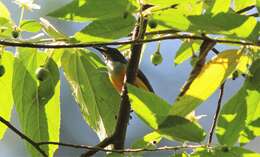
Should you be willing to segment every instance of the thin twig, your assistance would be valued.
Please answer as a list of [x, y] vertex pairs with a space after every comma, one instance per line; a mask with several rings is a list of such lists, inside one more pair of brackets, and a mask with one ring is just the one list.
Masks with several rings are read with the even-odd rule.
[[224, 92], [224, 88], [225, 82], [221, 85], [220, 89], [220, 93], [217, 105], [216, 111], [214, 116], [213, 121], [209, 134], [208, 145], [209, 145], [211, 144], [214, 132], [218, 118], [220, 112], [221, 104]]
[[0, 122], [1, 122], [14, 132], [23, 139], [29, 143], [41, 154], [42, 154], [43, 157], [48, 157], [48, 155], [43, 151], [45, 150], [42, 150], [38, 144], [30, 138], [17, 129], [17, 128], [10, 123], [1, 116], [0, 117]]
[[254, 8], [256, 6], [254, 5], [250, 5], [250, 6], [243, 8], [235, 12], [238, 14], [241, 14], [250, 10]]
[[89, 43], [56, 43], [47, 44], [37, 43], [33, 43], [21, 41], [20, 41], [0, 40], [0, 45], [6, 46], [19, 47], [38, 48], [81, 48], [99, 46], [119, 45], [136, 44], [146, 43], [158, 41], [163, 40], [180, 39], [184, 39], [203, 40], [210, 39], [218, 43], [235, 44], [241, 45], [245, 45], [260, 46], [260, 41], [254, 42], [239, 41], [235, 40], [215, 39], [201, 36], [182, 34], [184, 35], [170, 35], [151, 39], [141, 40], [134, 40], [122, 41], [93, 43], [95, 42]]
[[39, 145], [56, 145], [73, 148], [79, 149], [96, 150], [106, 152], [126, 153], [130, 153], [145, 152], [163, 151], [181, 150], [182, 149], [191, 149], [195, 148], [208, 147], [208, 145], [191, 145], [173, 146], [165, 146], [152, 149], [146, 148], [141, 148], [129, 149], [131, 148], [123, 149], [118, 149], [110, 150], [112, 149], [107, 149], [100, 147], [84, 145], [79, 145], [66, 143], [56, 142], [40, 142]]

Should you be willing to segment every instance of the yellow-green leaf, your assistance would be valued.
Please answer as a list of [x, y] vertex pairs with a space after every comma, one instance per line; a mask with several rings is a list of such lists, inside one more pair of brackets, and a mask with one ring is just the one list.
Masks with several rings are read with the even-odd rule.
[[260, 66], [259, 62], [260, 60], [256, 60], [253, 64], [250, 69], [250, 74], [253, 75], [247, 78], [244, 84], [241, 88], [223, 107], [220, 114], [216, 131], [218, 139], [221, 144], [230, 145], [234, 145], [237, 141], [239, 137], [241, 131], [248, 127], [252, 132], [260, 126], [254, 126], [257, 128], [249, 128], [255, 124], [260, 118], [260, 76], [259, 78], [260, 70]]
[[[37, 68], [45, 63], [47, 55], [43, 53], [40, 53], [37, 49], [25, 48], [20, 48], [17, 56], [14, 61], [14, 70], [13, 74], [15, 79], [13, 79], [12, 83], [12, 90], [15, 106], [22, 131], [29, 137], [36, 142], [47, 141], [59, 141], [60, 121], [60, 96], [59, 71], [57, 66], [53, 60], [49, 60], [48, 64], [45, 65], [48, 70], [50, 74], [46, 80], [40, 82], [36, 78], [35, 71]], [[52, 157], [58, 146], [52, 145], [41, 146], [42, 148], [48, 156]], [[32, 157], [37, 157], [42, 155], [33, 147], [30, 144], [26, 143], [28, 149]]]
[[213, 94], [223, 82], [236, 68], [239, 64], [239, 61], [242, 55], [240, 51], [236, 50], [226, 50], [219, 54], [206, 64], [203, 67], [200, 73], [195, 79], [192, 83], [187, 91], [184, 96], [181, 97], [174, 103], [172, 108], [170, 112], [170, 115], [179, 115], [184, 116], [191, 112], [192, 111], [200, 104]]
[[[13, 64], [14, 58], [12, 53], [5, 51], [2, 56], [0, 63], [0, 64], [4, 66], [5, 72], [3, 76], [1, 77], [0, 78], [0, 114], [5, 120], [10, 121], [11, 113], [13, 107], [12, 88], [13, 70]], [[6, 126], [0, 123], [0, 140], [1, 140], [7, 128]]]
[[62, 66], [64, 70], [66, 78], [70, 84], [74, 97], [80, 108], [83, 116], [86, 121], [92, 129], [96, 132], [98, 136], [101, 140], [108, 136], [112, 134], [115, 127], [116, 121], [116, 116], [118, 112], [119, 107], [120, 97], [118, 93], [117, 93], [108, 79], [105, 66], [99, 58], [95, 54], [90, 52], [83, 49], [68, 49], [64, 53], [61, 60]]

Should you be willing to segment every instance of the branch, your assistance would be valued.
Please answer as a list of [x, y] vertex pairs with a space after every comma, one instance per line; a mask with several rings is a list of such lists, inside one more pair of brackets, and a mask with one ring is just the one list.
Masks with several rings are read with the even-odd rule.
[[235, 12], [238, 14], [241, 14], [250, 10], [254, 8], [255, 6], [256, 5], [252, 5], [241, 9]]
[[[125, 77], [125, 79], [122, 94], [122, 100], [120, 105], [120, 109], [117, 123], [115, 133], [116, 140], [115, 138], [114, 145], [115, 149], [120, 149], [124, 148], [124, 145], [127, 128], [130, 115], [131, 105], [129, 100], [127, 88], [127, 84], [133, 84], [135, 81], [137, 74], [142, 50], [143, 44], [133, 44], [131, 47], [131, 56], [128, 65]], [[135, 29], [133, 35], [132, 39], [135, 40], [139, 40], [144, 38], [144, 36], [146, 29], [147, 23], [147, 19], [142, 18], [141, 14], [138, 20], [138, 24]]]
[[[141, 53], [143, 44], [141, 43], [137, 43], [133, 42], [132, 44], [133, 44], [131, 48], [131, 55], [127, 68], [124, 81], [123, 89], [121, 93], [121, 100], [119, 112], [116, 126], [114, 134], [110, 137], [107, 138], [97, 145], [98, 146], [102, 145], [100, 146], [104, 147], [108, 146], [110, 144], [114, 144], [114, 148], [117, 149], [123, 149], [124, 147], [125, 139], [130, 115], [131, 105], [129, 100], [127, 88], [127, 84], [133, 84], [135, 80], [137, 74]], [[143, 19], [141, 15], [140, 15], [137, 26], [135, 28], [133, 34], [132, 41], [136, 41], [144, 38], [144, 36], [146, 29], [147, 23], [147, 19]], [[82, 154], [82, 157], [86, 157], [90, 156], [94, 154], [99, 150], [96, 149]]]
[[0, 40], [0, 45], [6, 46], [19, 47], [38, 48], [81, 48], [99, 46], [119, 45], [135, 44], [139, 44], [152, 42], [165, 40], [178, 39], [184, 39], [203, 40], [210, 39], [218, 43], [236, 44], [241, 45], [245, 45], [260, 46], [260, 41], [254, 42], [239, 41], [235, 40], [215, 39], [202, 36], [184, 34], [182, 35], [170, 35], [151, 39], [141, 40], [134, 40], [122, 41], [95, 43], [97, 42], [87, 43], [55, 43], [55, 42], [47, 44], [37, 43], [33, 43], [21, 41], [20, 41]]
[[209, 145], [211, 144], [214, 132], [218, 118], [220, 112], [221, 104], [224, 92], [224, 88], [225, 82], [221, 85], [220, 89], [220, 93], [218, 101], [217, 106], [216, 112], [214, 116], [212, 125], [210, 130], [208, 144]]
[[41, 154], [42, 154], [43, 157], [48, 157], [48, 155], [44, 152], [45, 151], [41, 149], [38, 143], [37, 143], [27, 136], [20, 131], [14, 126], [6, 120], [1, 116], [0, 117], [0, 122], [1, 122], [5, 125], [15, 133], [23, 139], [29, 143]]
[[129, 149], [131, 148], [125, 149], [115, 149], [113, 150], [109, 149], [105, 149], [101, 147], [96, 147], [85, 145], [80, 145], [64, 143], [56, 142], [40, 142], [37, 144], [42, 145], [56, 145], [73, 148], [78, 149], [96, 150], [106, 152], [124, 153], [129, 153], [146, 152], [163, 151], [170, 151], [174, 150], [174, 151], [178, 150], [187, 149], [191, 149], [205, 147], [209, 148], [208, 147], [207, 145], [192, 145], [174, 146], [165, 146], [152, 149], [146, 148], [141, 148]]

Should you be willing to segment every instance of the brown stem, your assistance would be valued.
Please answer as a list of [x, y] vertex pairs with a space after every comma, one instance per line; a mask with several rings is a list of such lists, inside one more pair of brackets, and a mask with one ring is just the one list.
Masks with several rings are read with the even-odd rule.
[[221, 104], [224, 92], [224, 88], [225, 82], [221, 85], [220, 89], [220, 93], [217, 105], [216, 111], [214, 116], [212, 125], [210, 130], [208, 142], [208, 145], [210, 145], [212, 141], [214, 132], [218, 118], [220, 112]]
[[163, 151], [181, 150], [182, 149], [191, 149], [196, 148], [207, 147], [207, 145], [190, 145], [172, 146], [166, 146], [155, 148], [150, 148], [152, 149], [146, 148], [141, 148], [129, 149], [131, 148], [125, 149], [114, 149], [114, 150], [102, 148], [103, 147], [96, 147], [85, 145], [79, 145], [66, 143], [54, 142], [40, 142], [39, 145], [56, 145], [73, 148], [78, 149], [96, 150], [106, 152], [124, 153], [129, 153], [146, 152]]
[[0, 122], [1, 122], [5, 125], [15, 133], [23, 139], [29, 143], [41, 154], [42, 154], [43, 157], [48, 157], [48, 155], [43, 151], [45, 150], [42, 150], [38, 144], [39, 143], [37, 143], [27, 136], [20, 131], [14, 126], [6, 120], [1, 116], [0, 117]]
[[[117, 123], [115, 131], [115, 135], [114, 148], [117, 149], [122, 149], [124, 148], [124, 144], [127, 128], [128, 123], [130, 115], [131, 106], [129, 100], [127, 88], [127, 83], [132, 84], [134, 83], [137, 73], [143, 44], [133, 44], [131, 48], [131, 55], [127, 69], [127, 72], [126, 72], [124, 85], [122, 93], [122, 100], [120, 105], [120, 109]], [[139, 18], [138, 23], [140, 24], [136, 26], [136, 27], [134, 31], [132, 39], [135, 40], [139, 40], [144, 38], [144, 36], [146, 29], [147, 24], [147, 20], [142, 18]]]
[[161, 37], [153, 38], [154, 39], [139, 40], [119, 41], [111, 42], [93, 43], [95, 42], [89, 43], [56, 43], [58, 44], [54, 43], [56, 42], [49, 44], [30, 43], [22, 41], [14, 41], [4, 40], [0, 40], [0, 45], [6, 46], [17, 47], [39, 48], [81, 48], [90, 47], [101, 46], [118, 45], [137, 44], [153, 42], [158, 41], [176, 39], [184, 39], [203, 40], [210, 39], [218, 43], [235, 44], [241, 45], [245, 45], [260, 46], [260, 41], [252, 42], [240, 41], [234, 40], [216, 39], [212, 39], [207, 37], [192, 35], [182, 34], [184, 35], [178, 35], [174, 34], [176, 35], [170, 35]]

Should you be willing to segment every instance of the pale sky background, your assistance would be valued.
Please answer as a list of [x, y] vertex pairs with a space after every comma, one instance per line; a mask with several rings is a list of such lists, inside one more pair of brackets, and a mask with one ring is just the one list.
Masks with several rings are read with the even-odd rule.
[[[173, 60], [176, 52], [181, 42], [178, 40], [168, 40], [161, 43], [161, 52], [163, 56], [163, 63], [158, 66], [154, 66], [150, 61], [150, 55], [156, 50], [156, 43], [151, 43], [147, 44], [140, 67], [146, 75], [154, 89], [156, 93], [171, 104], [172, 104], [179, 92], [179, 90], [189, 75], [191, 68], [189, 61], [174, 67]], [[68, 143], [83, 144], [94, 145], [98, 143], [98, 139], [94, 132], [87, 126], [82, 117], [77, 106], [74, 101], [67, 83], [62, 75], [61, 87], [62, 85], [61, 102], [61, 111], [62, 115], [61, 126], [61, 141]], [[26, 151], [24, 145], [23, 140], [9, 130], [8, 130], [4, 138], [0, 143], [0, 157], [27, 157]], [[217, 92], [198, 108], [197, 114], [209, 115], [201, 120], [200, 121], [205, 130], [209, 130], [217, 104], [218, 92]], [[24, 17], [28, 18], [30, 17], [37, 19], [44, 16], [47, 12], [60, 7], [62, 3], [64, 4], [70, 0], [38, 0], [35, 2], [41, 5], [41, 10], [36, 10], [31, 13], [26, 12]], [[135, 115], [133, 117], [128, 128], [127, 139], [127, 146], [129, 146], [136, 138], [141, 137], [151, 130], [143, 124]], [[64, 32], [69, 35], [73, 35], [77, 31], [78, 31], [86, 25], [84, 24], [72, 24], [50, 18], [47, 19], [51, 21], [51, 23]], [[242, 79], [238, 79], [234, 81], [229, 81], [226, 83], [223, 103], [238, 90], [242, 83]], [[62, 147], [55, 155], [55, 157], [79, 157], [85, 150], [80, 150]], [[18, 20], [20, 9], [15, 4], [11, 3], [11, 0], [1, 0], [10, 10], [14, 19]], [[247, 145], [249, 149], [260, 152], [259, 145], [260, 147], [260, 137]], [[12, 123], [18, 126], [15, 112], [14, 110], [12, 118]], [[218, 45], [216, 49], [221, 50], [228, 48], [225, 45]], [[173, 143], [164, 141], [161, 145], [173, 145]], [[160, 157], [169, 156], [170, 152], [161, 154]], [[146, 156], [158, 156], [158, 153], [156, 154], [147, 153]], [[215, 55], [212, 52], [209, 56], [209, 58]], [[104, 156], [104, 154], [100, 154], [96, 156]]]

